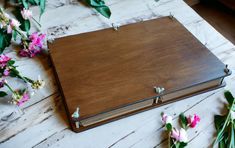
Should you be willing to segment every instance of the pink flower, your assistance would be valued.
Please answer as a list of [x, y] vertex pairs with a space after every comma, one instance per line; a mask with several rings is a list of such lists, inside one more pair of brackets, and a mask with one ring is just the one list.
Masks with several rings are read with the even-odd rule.
[[10, 21], [10, 25], [12, 28], [15, 27], [19, 27], [20, 25], [19, 21], [15, 19], [11, 19]]
[[188, 141], [187, 133], [186, 133], [185, 129], [181, 128], [179, 132], [179, 130], [174, 128], [171, 132], [171, 137], [177, 141], [187, 143]]
[[36, 46], [40, 48], [42, 48], [43, 42], [44, 38], [45, 40], [46, 34], [39, 34], [38, 32], [34, 32], [36, 33], [31, 34], [29, 38], [31, 41], [32, 45]]
[[34, 33], [29, 36], [29, 40], [30, 40], [28, 44], [27, 45], [23, 45], [24, 47], [24, 48], [20, 50], [19, 54], [21, 55], [19, 56], [26, 57], [33, 57], [40, 53], [42, 51], [43, 41], [45, 39], [46, 35], [44, 34], [40, 34], [37, 32]]
[[18, 23], [20, 22], [15, 19], [11, 19], [10, 21], [10, 25], [7, 26], [7, 33], [10, 34], [12, 33], [13, 28], [18, 27], [22, 24]]
[[172, 117], [167, 115], [168, 114], [163, 113], [162, 116], [162, 121], [164, 125], [167, 124], [172, 124], [172, 120], [173, 118]]
[[29, 94], [25, 92], [22, 97], [17, 104], [19, 106], [23, 105], [24, 103], [28, 101], [30, 97], [29, 98]]
[[3, 73], [4, 76], [8, 76], [10, 74], [10, 70], [7, 68], [6, 68]]
[[6, 68], [6, 66], [9, 60], [10, 62], [11, 58], [3, 54], [1, 55], [0, 56], [0, 68], [2, 68], [2, 70], [5, 66]]
[[200, 117], [198, 115], [194, 114], [194, 116], [192, 116], [190, 115], [187, 119], [187, 121], [190, 127], [193, 128], [198, 124], [199, 121], [200, 123]]
[[41, 50], [33, 49], [35, 48], [31, 48], [27, 49], [24, 49], [20, 50], [19, 55], [23, 57], [30, 57], [31, 58], [35, 56], [41, 52]]
[[25, 90], [18, 90], [14, 92], [12, 96], [12, 100], [11, 103], [16, 105], [19, 106], [23, 105], [24, 103], [30, 99], [28, 92]]
[[9, 24], [7, 27], [7, 33], [10, 34], [12, 33], [12, 28]]
[[24, 19], [27, 20], [31, 19], [32, 17], [32, 11], [28, 10], [24, 8], [25, 9], [21, 10], [21, 14]]
[[4, 80], [3, 78], [0, 82], [0, 88], [4, 87], [4, 85], [6, 82], [5, 78]]

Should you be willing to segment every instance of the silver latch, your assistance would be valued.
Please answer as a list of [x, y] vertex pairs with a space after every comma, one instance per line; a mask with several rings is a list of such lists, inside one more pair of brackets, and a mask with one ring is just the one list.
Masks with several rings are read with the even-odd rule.
[[231, 71], [228, 69], [228, 65], [225, 65], [224, 73], [225, 72], [227, 74]]
[[79, 107], [77, 107], [75, 112], [73, 113], [71, 117], [72, 117], [72, 118], [75, 123], [76, 128], [79, 128], [80, 127], [79, 116], [80, 116], [79, 111]]
[[[165, 88], [161, 87], [159, 87], [155, 86], [154, 89], [157, 94], [160, 95], [165, 91]], [[155, 98], [155, 103], [161, 103], [162, 102], [162, 98], [163, 97], [159, 96]]]
[[118, 30], [120, 26], [121, 25], [112, 23], [112, 26], [115, 31], [119, 31]]

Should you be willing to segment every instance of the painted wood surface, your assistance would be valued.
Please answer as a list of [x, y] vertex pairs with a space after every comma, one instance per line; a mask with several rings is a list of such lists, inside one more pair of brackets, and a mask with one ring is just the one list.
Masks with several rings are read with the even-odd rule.
[[[7, 104], [9, 97], [0, 99], [0, 148], [23, 147], [31, 147], [40, 148], [51, 147], [100, 148], [113, 147], [122, 148], [131, 147], [138, 148], [161, 147], [166, 147], [167, 143], [167, 138], [160, 120], [160, 113], [165, 112], [174, 116], [174, 122], [178, 125], [178, 115], [183, 111], [186, 115], [197, 113], [201, 118], [201, 122], [197, 128], [189, 131], [189, 147], [210, 147], [214, 139], [215, 131], [213, 120], [214, 114], [218, 114], [223, 112], [224, 101], [223, 96], [224, 88], [210, 92], [184, 100], [142, 113], [108, 124], [77, 134], [72, 132], [69, 127], [62, 102], [58, 92], [51, 66], [47, 54], [38, 57], [33, 59], [23, 58], [19, 58], [16, 54], [17, 47], [11, 46], [5, 51], [16, 59], [19, 66], [19, 70], [25, 75], [36, 79], [40, 75], [47, 83], [46, 87], [35, 94], [34, 97], [21, 108], [22, 112], [17, 108]], [[41, 21], [42, 26], [41, 30], [48, 34], [49, 39], [102, 29], [104, 28], [111, 27], [113, 23], [120, 25], [132, 23], [156, 18], [172, 14], [178, 20], [195, 36], [215, 54], [220, 59], [229, 66], [233, 73], [230, 77], [226, 78], [227, 85], [225, 89], [230, 89], [235, 95], [235, 47], [181, 0], [162, 0], [158, 1], [152, 0], [108, 0], [107, 3], [110, 7], [113, 13], [111, 19], [106, 19], [98, 14], [94, 10], [87, 7], [75, 0], [48, 0], [46, 10]], [[15, 88], [22, 86], [21, 81], [10, 81]], [[34, 14], [39, 14], [38, 7], [32, 7]], [[14, 117], [8, 117], [10, 113], [14, 113]], [[31, 30], [36, 30], [36, 27]]]

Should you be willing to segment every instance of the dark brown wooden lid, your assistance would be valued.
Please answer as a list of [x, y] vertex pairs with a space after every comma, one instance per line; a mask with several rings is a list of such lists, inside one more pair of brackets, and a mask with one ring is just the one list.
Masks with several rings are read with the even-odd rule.
[[152, 87], [157, 86], [165, 87], [166, 92], [180, 89], [225, 76], [224, 69], [224, 64], [219, 60], [202, 44], [176, 20], [165, 17], [164, 18], [147, 21], [120, 27], [118, 31], [114, 31], [112, 28], [99, 31], [81, 34], [73, 36], [56, 39], [53, 43], [49, 45], [51, 56], [64, 96], [69, 114], [72, 114], [79, 106], [81, 118], [86, 118], [105, 111], [148, 98], [150, 98], [157, 95]]

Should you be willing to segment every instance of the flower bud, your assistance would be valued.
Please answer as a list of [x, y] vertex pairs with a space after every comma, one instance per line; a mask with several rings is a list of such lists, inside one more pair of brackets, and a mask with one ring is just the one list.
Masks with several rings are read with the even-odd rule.
[[24, 19], [27, 20], [31, 19], [32, 17], [32, 11], [31, 10], [23, 9], [22, 11], [21, 9], [21, 14]]
[[162, 116], [162, 121], [164, 125], [168, 124], [172, 124], [172, 120], [173, 118], [172, 117], [167, 115], [168, 114], [163, 113]]
[[198, 115], [194, 114], [194, 116], [189, 116], [187, 119], [188, 125], [192, 128], [194, 128], [198, 123], [199, 121], [200, 123], [200, 117]]
[[11, 19], [10, 21], [10, 25], [12, 28], [15, 27], [19, 27], [20, 25], [19, 21], [15, 19]]

